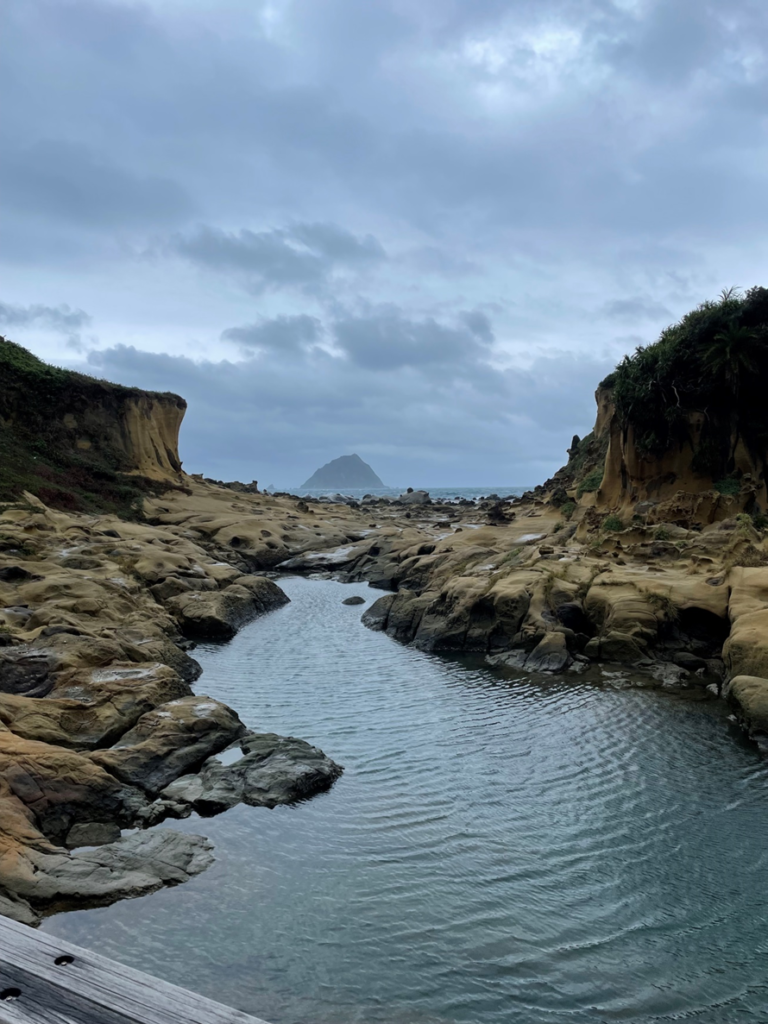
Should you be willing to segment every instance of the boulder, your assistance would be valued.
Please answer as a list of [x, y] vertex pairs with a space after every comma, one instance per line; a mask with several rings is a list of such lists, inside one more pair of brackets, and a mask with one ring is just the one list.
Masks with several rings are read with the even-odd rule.
[[636, 636], [613, 629], [600, 638], [592, 638], [587, 644], [583, 652], [588, 658], [619, 662], [636, 662], [648, 656], [642, 640]]
[[387, 594], [376, 600], [363, 614], [362, 619], [363, 624], [372, 630], [377, 631], [386, 631], [390, 611], [397, 595], [395, 594]]
[[745, 675], [740, 675], [733, 678], [726, 688], [726, 695], [729, 702], [734, 706], [738, 718], [751, 735], [756, 734], [768, 734], [768, 678]]
[[162, 604], [174, 597], [184, 593], [205, 591], [209, 592], [219, 590], [216, 581], [207, 577], [201, 578], [184, 578], [176, 576], [169, 576], [161, 582], [150, 587], [150, 591], [157, 601]]
[[567, 668], [572, 660], [567, 648], [565, 634], [558, 632], [549, 632], [542, 639], [528, 657], [525, 664], [526, 670], [541, 672], [559, 672]]
[[187, 592], [171, 598], [165, 604], [175, 617], [184, 635], [191, 638], [230, 639], [245, 624], [257, 616], [287, 603], [289, 599], [276, 583], [263, 577], [240, 577], [238, 582], [230, 585], [220, 592]]
[[250, 734], [239, 742], [244, 755], [233, 763], [225, 763], [223, 758], [214, 757], [207, 760], [199, 774], [183, 776], [172, 783], [161, 793], [162, 798], [177, 803], [188, 803], [200, 814], [216, 814], [241, 802], [254, 806], [274, 807], [279, 804], [292, 803], [328, 789], [343, 772], [343, 768], [331, 760], [318, 748], [298, 739], [270, 734]]
[[429, 504], [431, 500], [428, 492], [424, 490], [413, 490], [401, 494], [397, 500], [402, 503], [412, 505], [424, 505]]
[[365, 604], [365, 598], [358, 595], [354, 595], [354, 596], [347, 598], [342, 601], [342, 604], [351, 606]]
[[16, 800], [45, 836], [62, 842], [74, 824], [85, 822], [112, 822], [130, 828], [147, 803], [144, 793], [120, 781], [84, 755], [52, 744], [25, 739], [7, 731], [0, 731], [0, 799], [0, 830], [5, 829], [16, 813], [15, 804], [5, 805], [4, 800]]
[[732, 570], [729, 579], [731, 585], [730, 592], [729, 613], [731, 621], [730, 635], [723, 648], [723, 656], [727, 669], [733, 677], [746, 675], [761, 678], [768, 678], [768, 568], [737, 568]]
[[18, 736], [75, 749], [93, 749], [111, 744], [134, 725], [141, 716], [161, 704], [190, 694], [189, 688], [172, 669], [164, 665], [151, 663], [146, 665], [118, 665], [103, 669], [86, 669], [65, 673], [59, 678], [47, 697], [41, 699], [9, 694], [0, 694], [0, 722]]
[[89, 755], [92, 760], [124, 782], [153, 794], [159, 793], [180, 775], [196, 769], [211, 755], [224, 749], [246, 731], [237, 714], [225, 705], [207, 696], [190, 696], [169, 702], [142, 716], [134, 727], [109, 750], [97, 751]]
[[56, 667], [57, 661], [54, 652], [46, 648], [34, 648], [28, 645], [0, 649], [0, 692], [10, 694], [22, 694], [32, 697], [44, 696], [53, 687], [52, 670]]

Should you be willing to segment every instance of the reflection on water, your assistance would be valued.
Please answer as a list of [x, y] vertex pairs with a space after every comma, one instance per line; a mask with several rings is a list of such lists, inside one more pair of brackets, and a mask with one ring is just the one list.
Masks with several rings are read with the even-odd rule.
[[768, 1021], [768, 798], [766, 769], [730, 727], [720, 704], [692, 704], [653, 692], [604, 690], [575, 679], [509, 682], [462, 661], [447, 661], [403, 647], [360, 626], [360, 609], [340, 604], [349, 595], [380, 596], [363, 586], [293, 579], [284, 583], [293, 603], [248, 626], [230, 645], [197, 650], [206, 671], [197, 688], [232, 704], [252, 728], [306, 737], [347, 767], [333, 791], [293, 808], [233, 810], [215, 819], [191, 819], [172, 826], [205, 834], [215, 842], [217, 864], [185, 886], [104, 909], [62, 915], [45, 922], [44, 929], [279, 1024], [445, 1024], [581, 1024], [683, 1020], [720, 1024]]

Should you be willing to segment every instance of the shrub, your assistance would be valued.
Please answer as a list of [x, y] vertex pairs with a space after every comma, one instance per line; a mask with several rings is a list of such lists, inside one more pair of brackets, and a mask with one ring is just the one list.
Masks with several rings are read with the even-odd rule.
[[560, 507], [560, 511], [563, 516], [566, 520], [570, 520], [572, 516], [576, 509], [576, 503], [572, 500], [568, 500]]
[[620, 517], [615, 514], [610, 514], [605, 519], [602, 525], [604, 530], [616, 532], [624, 530], [624, 525]]
[[641, 454], [658, 456], [676, 445], [691, 441], [689, 426], [691, 413], [707, 409], [706, 421], [694, 459], [694, 470], [710, 477], [724, 477], [732, 470], [735, 442], [741, 437], [753, 453], [762, 454], [768, 444], [768, 404], [764, 400], [764, 382], [768, 374], [768, 288], [754, 287], [741, 296], [736, 289], [725, 290], [716, 300], [703, 303], [662, 332], [658, 340], [626, 357], [604, 383], [612, 387], [615, 406], [624, 426], [633, 425], [636, 445]]
[[671, 538], [671, 533], [669, 529], [663, 526], [659, 526], [655, 532], [654, 537], [655, 540], [663, 542], [664, 541], [669, 541]]
[[740, 482], [736, 479], [732, 477], [728, 477], [717, 481], [714, 485], [714, 489], [724, 496], [736, 496], [739, 494], [741, 487]]
[[604, 473], [603, 467], [597, 467], [585, 476], [578, 486], [577, 493], [577, 497], [581, 497], [584, 493], [597, 491], [601, 485]]

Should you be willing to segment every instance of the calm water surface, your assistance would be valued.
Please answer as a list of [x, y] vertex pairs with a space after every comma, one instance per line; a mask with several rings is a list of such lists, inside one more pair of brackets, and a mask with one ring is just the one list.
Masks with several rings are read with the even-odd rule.
[[291, 579], [283, 583], [293, 603], [251, 624], [228, 646], [197, 649], [205, 670], [197, 689], [232, 704], [252, 728], [307, 737], [347, 767], [332, 792], [295, 807], [269, 810], [239, 807], [215, 819], [191, 819], [170, 826], [207, 835], [215, 842], [216, 865], [186, 885], [105, 909], [61, 915], [46, 922], [44, 929], [279, 1024], [448, 1024], [571, 1024], [692, 1020], [712, 1024], [768, 1022], [768, 775], [752, 748], [739, 740], [719, 704], [694, 704], [652, 692], [603, 689], [572, 678], [545, 682], [500, 680], [491, 671], [413, 651], [360, 626], [360, 608], [340, 604], [353, 593], [376, 599], [365, 586]]

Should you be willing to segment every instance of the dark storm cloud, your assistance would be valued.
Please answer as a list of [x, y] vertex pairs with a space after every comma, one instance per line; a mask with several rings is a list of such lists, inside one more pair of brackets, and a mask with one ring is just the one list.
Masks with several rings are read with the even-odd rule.
[[223, 340], [237, 343], [245, 350], [263, 350], [276, 349], [296, 352], [312, 345], [321, 338], [321, 322], [316, 318], [302, 314], [294, 316], [282, 316], [272, 319], [265, 319], [257, 323], [226, 329], [221, 336]]
[[[588, 225], [612, 232], [688, 224], [706, 209], [706, 222], [737, 226], [752, 195], [759, 215], [762, 184], [745, 162], [721, 151], [720, 134], [709, 130], [738, 106], [729, 93], [762, 91], [766, 15], [750, 0], [734, 0], [727, 8], [706, 0], [656, 0], [631, 13], [606, 0], [564, 2], [401, 5], [391, 0], [362, 4], [357, 0], [299, 1], [282, 9], [281, 30], [273, 40], [257, 31], [258, 3], [248, 19], [241, 4], [225, 4], [214, 35], [194, 18], [194, 2], [185, 19], [163, 9], [122, 4], [11, 2], [8, 48], [21, 47], [32, 65], [46, 59], [45, 78], [25, 83], [40, 135], [50, 138], [67, 122], [76, 135], [89, 133], [94, 155], [82, 159], [86, 182], [95, 181], [95, 209], [122, 210], [113, 194], [126, 191], [126, 208], [143, 210], [188, 209], [172, 183], [180, 173], [204, 204], [219, 210], [268, 205], [321, 208], [351, 201], [438, 231], [439, 219], [449, 213], [453, 224], [470, 213], [491, 236], [504, 226], [570, 233]], [[100, 182], [99, 176], [109, 150], [135, 171], [131, 153], [146, 154], [161, 182]], [[37, 169], [41, 196], [60, 211], [73, 180], [66, 167], [79, 159], [65, 154], [64, 174]], [[727, 201], [734, 179], [742, 182], [739, 202]], [[497, 114], [484, 98], [489, 88], [499, 94]], [[709, 204], [716, 190], [727, 209]], [[90, 209], [76, 193], [74, 211]], [[547, 88], [541, 92], [537, 75], [546, 75]], [[62, 34], [70, 46], [53, 45]], [[506, 114], [506, 94], [515, 104]]]
[[233, 272], [244, 276], [253, 291], [291, 286], [315, 290], [326, 281], [335, 268], [353, 267], [374, 263], [385, 259], [386, 255], [380, 243], [370, 235], [360, 238], [336, 226], [328, 224], [305, 224], [283, 229], [256, 232], [245, 229], [232, 233], [202, 225], [190, 235], [177, 235], [171, 240], [170, 247], [174, 252], [201, 266], [222, 272]]
[[37, 304], [26, 306], [17, 306], [0, 301], [0, 327], [11, 329], [30, 326], [43, 328], [68, 335], [75, 333], [91, 323], [91, 317], [82, 310], [74, 310], [65, 304], [54, 307]]
[[444, 364], [472, 363], [487, 355], [487, 349], [493, 342], [493, 334], [487, 317], [480, 310], [461, 314], [457, 325], [447, 326], [431, 318], [420, 321], [407, 318], [399, 308], [390, 306], [363, 316], [351, 316], [337, 321], [334, 325], [335, 338], [338, 345], [355, 364], [370, 370], [389, 370], [404, 366], [437, 367]]

